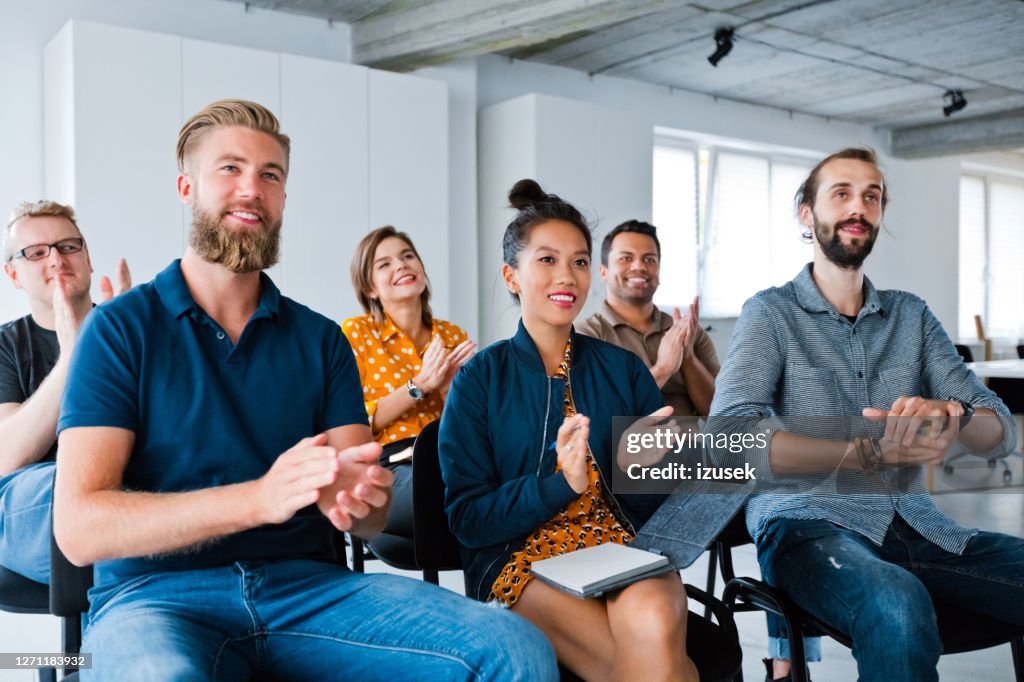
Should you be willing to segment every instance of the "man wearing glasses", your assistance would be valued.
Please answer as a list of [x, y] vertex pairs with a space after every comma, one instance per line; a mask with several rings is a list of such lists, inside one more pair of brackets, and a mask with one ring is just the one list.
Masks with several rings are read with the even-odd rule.
[[[56, 449], [56, 426], [70, 352], [83, 319], [93, 307], [90, 292], [92, 268], [87, 249], [71, 207], [48, 201], [19, 204], [5, 228], [3, 244], [4, 270], [15, 287], [27, 293], [31, 313], [0, 326], [0, 450], [0, 565], [44, 585], [49, 582], [50, 506]], [[130, 287], [130, 276], [124, 259], [119, 264], [120, 290]], [[103, 301], [113, 296], [111, 282], [105, 276], [101, 284]]]

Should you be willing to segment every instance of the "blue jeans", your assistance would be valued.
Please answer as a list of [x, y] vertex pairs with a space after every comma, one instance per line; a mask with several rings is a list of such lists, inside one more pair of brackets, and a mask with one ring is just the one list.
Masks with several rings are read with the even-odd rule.
[[0, 565], [37, 582], [48, 584], [50, 573], [50, 546], [51, 528], [50, 513], [55, 465], [52, 461], [33, 464], [0, 478]]
[[364, 575], [333, 564], [300, 560], [271, 562], [240, 562], [231, 566], [150, 574], [110, 588], [95, 589], [90, 593], [91, 607], [82, 650], [93, 653], [93, 670], [83, 671], [83, 679], [168, 681], [273, 679], [278, 680], [390, 680], [408, 678], [427, 680], [558, 680], [554, 651], [542, 632], [514, 614], [479, 604], [444, 589], [407, 578], [380, 574]]
[[757, 555], [766, 581], [784, 591], [799, 607], [851, 636], [860, 680], [921, 681], [938, 679], [936, 668], [941, 648], [932, 600], [948, 603], [1024, 627], [1024, 539], [985, 531], [972, 537], [962, 555], [950, 553], [924, 538], [897, 516], [890, 526], [881, 548], [857, 533], [827, 521], [779, 519], [768, 525]]

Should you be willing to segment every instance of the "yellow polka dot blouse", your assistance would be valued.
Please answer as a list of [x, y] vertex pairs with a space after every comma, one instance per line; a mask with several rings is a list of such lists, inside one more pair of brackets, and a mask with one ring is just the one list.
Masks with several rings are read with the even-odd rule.
[[[406, 391], [405, 384], [419, 372], [422, 361], [420, 351], [408, 337], [386, 315], [382, 324], [377, 324], [372, 315], [346, 319], [342, 324], [342, 329], [353, 350], [358, 367], [364, 394], [364, 400], [369, 419], [375, 413], [377, 401], [396, 390]], [[417, 436], [425, 425], [440, 418], [443, 405], [440, 395], [432, 393], [375, 435], [376, 440], [383, 445], [403, 439]], [[451, 323], [434, 319], [431, 336], [439, 335], [449, 351], [467, 338], [466, 331]]]

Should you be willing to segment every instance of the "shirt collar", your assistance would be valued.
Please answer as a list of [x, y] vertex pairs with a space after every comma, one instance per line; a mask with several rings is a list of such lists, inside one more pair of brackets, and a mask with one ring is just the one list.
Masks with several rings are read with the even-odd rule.
[[[203, 312], [190, 293], [180, 266], [181, 260], [177, 259], [154, 278], [154, 287], [162, 303], [172, 316], [179, 318], [187, 313]], [[266, 273], [260, 272], [260, 300], [252, 319], [264, 317], [277, 317], [280, 306], [280, 291]]]
[[[397, 334], [402, 333], [400, 328], [394, 322], [390, 316], [385, 313], [383, 322], [379, 326], [379, 332], [381, 341], [385, 342], [389, 339]], [[432, 319], [430, 337], [432, 339], [434, 335], [440, 333], [436, 319]], [[369, 317], [373, 322], [373, 316]]]
[[[811, 313], [827, 313], [834, 317], [838, 318], [840, 315], [835, 306], [824, 297], [813, 278], [813, 263], [808, 263], [792, 282], [798, 303], [802, 308]], [[882, 302], [877, 290], [869, 278], [865, 276], [863, 282], [864, 303], [861, 313], [884, 313]]]
[[[632, 327], [611, 307], [606, 298], [602, 303], [600, 314], [615, 327], [624, 326]], [[666, 325], [666, 320], [658, 306], [654, 306], [651, 318], [654, 330], [664, 331], [673, 324], [670, 315]]]

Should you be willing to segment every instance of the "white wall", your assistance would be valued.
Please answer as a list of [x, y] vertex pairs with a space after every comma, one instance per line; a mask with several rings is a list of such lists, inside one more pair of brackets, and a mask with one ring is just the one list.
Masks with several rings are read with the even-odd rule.
[[[576, 206], [596, 229], [593, 237], [596, 255], [603, 234], [618, 223], [635, 216], [650, 216], [653, 129], [622, 110], [546, 95], [527, 95], [480, 110], [480, 274], [481, 340], [486, 343], [512, 334], [519, 316], [518, 308], [510, 299], [500, 275], [502, 260], [501, 242], [506, 225], [514, 215], [507, 202], [507, 192], [518, 179], [535, 178], [547, 192], [555, 193]], [[582, 315], [588, 315], [599, 306], [604, 293], [595, 265], [588, 300]]]
[[[439, 259], [429, 263], [428, 275], [432, 280], [438, 276], [437, 269], [446, 269], [449, 280], [449, 319], [468, 331], [472, 339], [477, 339], [479, 327], [478, 297], [479, 279], [476, 265], [478, 258], [477, 197], [477, 68], [475, 59], [463, 59], [437, 67], [424, 68], [413, 73], [418, 76], [443, 81], [448, 85], [449, 195], [448, 250], [447, 259]], [[416, 240], [418, 250], [427, 236], [420, 231], [421, 226], [417, 223], [400, 227]]]
[[[4, 156], [0, 168], [0, 217], [5, 225], [10, 210], [20, 201], [42, 199], [44, 191], [43, 122], [43, 48], [69, 19], [79, 19], [174, 34], [184, 37], [347, 62], [351, 53], [351, 30], [346, 24], [329, 25], [325, 21], [256, 9], [245, 10], [242, 4], [216, 0], [47, 0], [4, 0], [0, 5], [0, 65], [0, 150]], [[7, 320], [28, 312], [22, 295], [5, 283], [0, 285], [0, 320]], [[160, 89], [154, 73], [149, 81], [133, 84], [145, 96], [144, 86]], [[116, 259], [115, 254], [93, 254], [106, 262]], [[167, 189], [173, 191], [173, 177]], [[89, 226], [82, 225], [87, 235]]]

